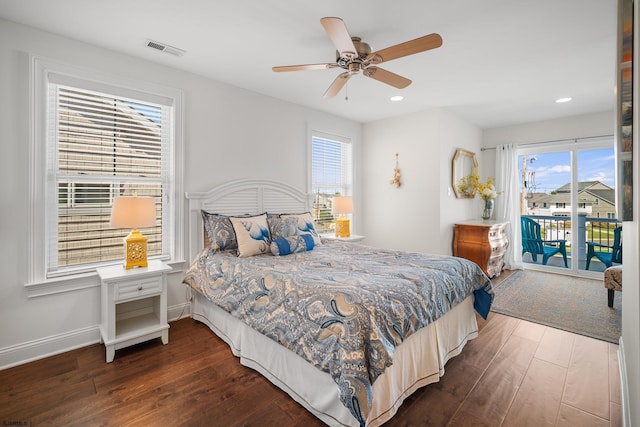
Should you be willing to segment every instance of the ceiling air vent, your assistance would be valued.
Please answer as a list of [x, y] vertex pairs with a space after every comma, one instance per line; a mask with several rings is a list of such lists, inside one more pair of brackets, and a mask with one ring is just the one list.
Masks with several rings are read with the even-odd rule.
[[166, 53], [176, 56], [181, 57], [186, 53], [186, 51], [166, 44], [151, 40], [146, 40], [146, 46], [157, 50]]

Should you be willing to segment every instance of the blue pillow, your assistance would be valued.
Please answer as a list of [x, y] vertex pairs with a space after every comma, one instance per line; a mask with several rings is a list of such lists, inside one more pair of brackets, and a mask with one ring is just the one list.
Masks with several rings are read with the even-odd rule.
[[272, 254], [278, 256], [282, 256], [294, 253], [309, 251], [313, 249], [315, 245], [313, 237], [311, 234], [302, 234], [297, 236], [281, 237], [273, 240], [270, 247]]

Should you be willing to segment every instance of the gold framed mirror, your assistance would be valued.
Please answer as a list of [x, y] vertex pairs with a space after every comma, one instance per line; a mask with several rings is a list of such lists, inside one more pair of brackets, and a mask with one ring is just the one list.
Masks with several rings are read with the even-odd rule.
[[478, 175], [478, 162], [475, 153], [462, 149], [457, 149], [452, 161], [452, 186], [456, 198], [471, 198], [475, 197], [475, 190], [468, 192], [462, 191], [458, 188], [462, 178], [473, 174]]

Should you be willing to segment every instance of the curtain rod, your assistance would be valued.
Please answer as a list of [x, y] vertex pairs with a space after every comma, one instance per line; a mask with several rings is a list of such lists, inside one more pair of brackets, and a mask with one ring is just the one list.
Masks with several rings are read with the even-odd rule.
[[[564, 142], [573, 141], [578, 143], [578, 140], [594, 139], [599, 138], [614, 137], [610, 134], [608, 135], [604, 135], [584, 137], [574, 138], [563, 139], [544, 141], [516, 144], [516, 147], [523, 147], [527, 146], [547, 144], [559, 142]], [[482, 147], [479, 151], [495, 150], [497, 147], [492, 147], [486, 148]]]

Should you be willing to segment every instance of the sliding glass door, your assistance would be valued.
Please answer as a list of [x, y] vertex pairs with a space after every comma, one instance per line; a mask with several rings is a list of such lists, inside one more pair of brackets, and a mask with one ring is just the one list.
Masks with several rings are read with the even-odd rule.
[[617, 220], [615, 194], [615, 163], [612, 137], [572, 141], [562, 141], [551, 144], [530, 145], [519, 149], [520, 203], [523, 261], [527, 268], [531, 268], [598, 277], [607, 265], [607, 253], [611, 252], [616, 236], [616, 229], [621, 223]]

